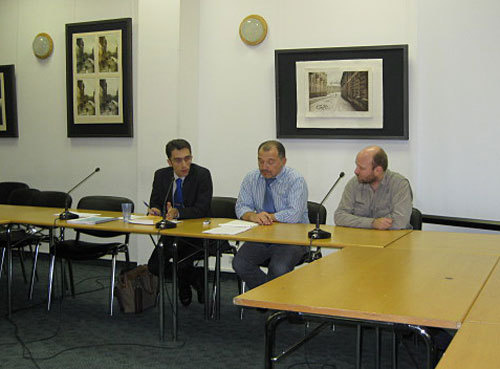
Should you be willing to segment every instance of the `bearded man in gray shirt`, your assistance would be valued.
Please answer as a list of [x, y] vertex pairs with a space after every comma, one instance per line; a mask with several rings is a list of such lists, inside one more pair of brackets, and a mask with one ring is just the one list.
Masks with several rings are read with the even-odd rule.
[[356, 161], [355, 177], [350, 180], [345, 187], [341, 201], [334, 215], [335, 224], [339, 226], [362, 228], [372, 228], [381, 230], [394, 229], [411, 229], [410, 220], [412, 209], [412, 191], [408, 180], [400, 174], [388, 170], [388, 160], [387, 155], [383, 149], [377, 146], [371, 146], [362, 150], [357, 154]]

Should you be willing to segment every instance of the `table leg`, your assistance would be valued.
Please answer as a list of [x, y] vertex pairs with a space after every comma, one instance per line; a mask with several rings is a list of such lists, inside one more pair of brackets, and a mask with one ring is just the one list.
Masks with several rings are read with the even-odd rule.
[[435, 348], [432, 338], [428, 332], [421, 326], [407, 325], [406, 327], [411, 331], [420, 336], [423, 340], [426, 346], [427, 352], [426, 365], [427, 369], [433, 369], [435, 365], [435, 361], [436, 357]]
[[210, 313], [211, 299], [209, 299], [209, 284], [208, 280], [209, 260], [209, 242], [208, 238], [203, 240], [204, 254], [204, 308], [205, 320], [211, 319], [210, 318]]
[[13, 269], [12, 260], [12, 251], [10, 243], [11, 227], [9, 224], [6, 231], [6, 235], [7, 263], [7, 292], [8, 296], [7, 300], [8, 318], [11, 319], [12, 309], [12, 267]]
[[158, 249], [158, 263], [159, 269], [158, 267], [159, 289], [159, 315], [160, 341], [164, 341], [165, 326], [164, 313], [164, 308], [165, 310], [164, 303], [165, 298], [164, 283], [164, 247], [163, 242], [161, 236], [157, 245]]
[[173, 339], [174, 343], [177, 339], [178, 327], [178, 298], [177, 287], [178, 281], [177, 277], [178, 257], [178, 238], [176, 237], [172, 245], [172, 257], [173, 261], [172, 270], [172, 301], [173, 305], [172, 307], [173, 315], [172, 320], [173, 328]]
[[358, 323], [357, 326], [356, 346], [356, 369], [360, 369], [361, 367], [362, 344], [362, 327], [360, 323]]
[[279, 311], [274, 313], [267, 318], [265, 326], [265, 369], [272, 369], [274, 361], [273, 360], [273, 355], [275, 344], [276, 332], [276, 328], [278, 324], [286, 320], [288, 312], [283, 311]]
[[215, 271], [216, 289], [217, 293], [216, 296], [216, 300], [215, 302], [216, 304], [215, 319], [218, 320], [220, 319], [220, 311], [221, 289], [220, 271], [221, 267], [221, 242], [219, 239], [216, 244], [216, 262]]

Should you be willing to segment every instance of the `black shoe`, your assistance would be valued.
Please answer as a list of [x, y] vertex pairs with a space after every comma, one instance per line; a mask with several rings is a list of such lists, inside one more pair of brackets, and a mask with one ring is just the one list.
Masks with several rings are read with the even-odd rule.
[[183, 306], [189, 306], [192, 300], [192, 292], [189, 284], [179, 283], [179, 299]]
[[200, 304], [204, 304], [205, 300], [204, 275], [204, 270], [201, 268], [195, 268], [195, 270], [192, 277], [191, 283], [194, 289], [196, 290], [197, 294], [197, 299]]

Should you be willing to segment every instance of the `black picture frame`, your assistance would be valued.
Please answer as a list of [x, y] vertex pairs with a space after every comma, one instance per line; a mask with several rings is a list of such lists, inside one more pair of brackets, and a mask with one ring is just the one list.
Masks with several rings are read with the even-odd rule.
[[[66, 24], [66, 77], [67, 99], [67, 137], [133, 137], [133, 101], [132, 78], [132, 18], [127, 18]], [[90, 85], [88, 92], [84, 90]]]
[[[408, 45], [384, 45], [382, 46], [342, 47], [330, 48], [300, 49], [291, 49], [275, 50], [276, 113], [277, 138], [307, 138], [330, 139], [386, 139], [409, 140], [408, 121]], [[370, 129], [358, 128], [297, 128], [297, 91], [296, 62], [351, 60], [356, 59], [382, 59], [382, 65], [383, 113], [383, 128]]]
[[15, 70], [15, 65], [1, 65], [0, 68], [0, 137], [18, 137], [18, 128], [17, 105]]

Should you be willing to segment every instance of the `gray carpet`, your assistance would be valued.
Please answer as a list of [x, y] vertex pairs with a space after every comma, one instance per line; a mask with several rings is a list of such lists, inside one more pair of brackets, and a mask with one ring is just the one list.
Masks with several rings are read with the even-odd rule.
[[[27, 301], [28, 285], [23, 282], [17, 257], [14, 261], [14, 312], [10, 321], [6, 316], [6, 277], [2, 275], [0, 293], [0, 333], [0, 368], [86, 368], [205, 368], [263, 368], [264, 340], [264, 325], [267, 315], [247, 308], [243, 321], [239, 320], [239, 309], [232, 304], [232, 297], [237, 294], [237, 282], [232, 274], [224, 274], [222, 280], [222, 305], [220, 321], [204, 321], [203, 305], [194, 302], [187, 308], [179, 306], [179, 331], [178, 342], [171, 342], [171, 311], [167, 306], [167, 342], [159, 343], [158, 320], [158, 310], [154, 308], [137, 315], [120, 313], [117, 304], [115, 317], [107, 315], [110, 267], [106, 264], [74, 264], [77, 298], [66, 297], [63, 301], [56, 299], [50, 312], [46, 311], [45, 299], [48, 262], [44, 257], [39, 264], [39, 281], [36, 286], [34, 301]], [[333, 330], [329, 327], [308, 343], [275, 367], [279, 368], [340, 368], [350, 369], [355, 367], [355, 327], [338, 325]], [[278, 349], [299, 339], [315, 327], [315, 323], [310, 325], [285, 323], [278, 328]], [[407, 345], [413, 353], [414, 360], [403, 346], [399, 347], [400, 369], [415, 368], [414, 359], [423, 368], [423, 346], [408, 341]], [[366, 328], [363, 342], [363, 368], [374, 368], [374, 330]], [[383, 331], [382, 368], [389, 368], [391, 359], [390, 332]]]

